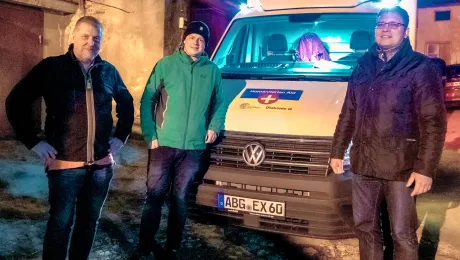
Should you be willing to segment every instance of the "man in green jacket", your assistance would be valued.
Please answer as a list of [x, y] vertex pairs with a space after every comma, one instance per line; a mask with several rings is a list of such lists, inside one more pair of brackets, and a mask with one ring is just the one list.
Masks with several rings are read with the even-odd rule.
[[161, 216], [161, 210], [166, 194], [171, 186], [171, 197], [167, 233], [167, 239], [165, 247], [166, 253], [171, 258], [177, 257], [177, 251], [180, 247], [186, 219], [186, 195], [195, 175], [199, 170], [203, 152], [208, 144], [213, 143], [224, 126], [226, 107], [223, 101], [221, 86], [221, 75], [217, 66], [209, 60], [204, 50], [210, 36], [208, 25], [202, 22], [191, 22], [184, 33], [183, 45], [173, 54], [162, 59], [156, 64], [146, 85], [141, 102], [141, 125], [144, 138], [149, 146], [149, 155], [147, 185], [147, 196], [141, 222], [138, 255], [143, 256], [150, 254], [156, 244], [154, 237], [159, 227]]

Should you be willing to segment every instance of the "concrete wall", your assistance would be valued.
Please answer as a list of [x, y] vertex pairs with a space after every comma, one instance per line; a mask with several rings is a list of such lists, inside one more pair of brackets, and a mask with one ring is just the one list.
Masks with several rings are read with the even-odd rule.
[[[65, 29], [68, 25], [73, 15], [65, 15], [47, 10], [44, 10], [44, 22], [42, 42], [43, 54], [43, 58], [51, 56], [57, 56], [62, 54], [66, 52], [68, 46], [65, 43]], [[45, 120], [46, 114], [46, 107], [43, 101], [41, 107], [41, 128], [44, 129]]]
[[[139, 115], [140, 101], [145, 85], [156, 62], [163, 57], [164, 35], [164, 0], [137, 0], [133, 1], [119, 0], [100, 0], [96, 3], [87, 1], [84, 10], [81, 6], [74, 15], [62, 15], [45, 11], [44, 42], [43, 46], [44, 52], [44, 57], [59, 55], [66, 52], [69, 45], [72, 41], [72, 34], [76, 21], [85, 14], [94, 16], [102, 22], [104, 31], [101, 52], [101, 57], [114, 65], [120, 73], [125, 84], [132, 94], [134, 99], [136, 120], [133, 131], [139, 133]], [[115, 116], [115, 105], [113, 112]]]
[[[0, 138], [9, 138], [15, 136], [7, 119], [5, 107], [5, 101], [14, 86], [43, 58], [42, 45], [40, 40], [43, 36], [44, 32], [43, 27], [44, 19], [44, 15], [42, 11], [38, 9], [0, 2], [0, 99]], [[40, 101], [33, 104], [33, 113], [32, 118], [39, 120], [40, 116]], [[39, 128], [40, 124], [36, 124], [33, 128]]]
[[55, 56], [63, 54], [67, 50], [68, 46], [65, 42], [65, 30], [69, 23], [73, 15], [64, 15], [44, 10], [44, 33], [42, 47], [43, 45], [43, 57]]
[[[72, 41], [72, 34], [76, 21], [85, 14], [94, 16], [102, 22], [104, 29], [101, 57], [115, 65], [134, 98], [136, 118], [134, 132], [140, 132], [139, 125], [139, 115], [140, 101], [144, 88], [152, 69], [156, 63], [164, 54], [164, 32], [165, 0], [98, 0], [98, 3], [87, 1], [84, 9], [81, 5], [75, 14], [66, 15], [60, 10], [51, 10], [45, 6], [41, 6], [33, 1], [19, 1], [17, 6], [33, 3], [35, 8], [43, 8], [43, 31], [41, 44], [43, 52], [36, 58], [60, 55], [66, 52], [69, 45]], [[62, 4], [62, 1], [50, 0], [50, 4]], [[0, 118], [0, 123], [5, 124], [6, 119]], [[33, 36], [33, 40], [37, 42], [37, 37]], [[15, 83], [21, 78], [14, 79]], [[9, 93], [9, 89], [2, 92]], [[38, 48], [28, 48], [36, 50]], [[42, 112], [42, 120], [44, 115]]]
[[[153, 67], [158, 60], [163, 57], [164, 35], [164, 0], [137, 0], [133, 1], [119, 0], [99, 0], [97, 3], [86, 1], [86, 15], [92, 15], [99, 19], [102, 23], [104, 27], [104, 32], [101, 53], [102, 58], [113, 64], [119, 71], [125, 83], [133, 96], [135, 101], [136, 125], [133, 131], [138, 132], [140, 100], [146, 83]], [[71, 23], [66, 29], [67, 41], [70, 42], [70, 36], [76, 22], [83, 14], [80, 9], [72, 19]]]
[[[416, 50], [425, 54], [426, 42], [450, 42], [450, 60], [446, 60], [447, 64], [455, 64], [460, 63], [460, 5], [453, 5], [451, 6], [428, 8], [422, 8], [418, 10], [417, 44]], [[447, 11], [451, 10], [451, 21], [435, 21], [435, 11]]]

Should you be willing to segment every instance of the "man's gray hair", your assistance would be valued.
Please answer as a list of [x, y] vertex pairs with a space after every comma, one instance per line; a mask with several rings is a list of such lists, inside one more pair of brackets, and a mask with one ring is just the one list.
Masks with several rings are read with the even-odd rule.
[[96, 28], [102, 32], [103, 28], [102, 23], [96, 18], [92, 16], [83, 16], [76, 22], [75, 26], [74, 31], [78, 31], [79, 27], [80, 24], [85, 23], [91, 25]]

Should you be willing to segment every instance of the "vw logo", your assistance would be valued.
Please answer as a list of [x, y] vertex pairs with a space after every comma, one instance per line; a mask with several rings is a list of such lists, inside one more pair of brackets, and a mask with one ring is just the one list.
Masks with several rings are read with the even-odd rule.
[[264, 148], [263, 145], [257, 142], [253, 142], [248, 144], [244, 147], [243, 154], [243, 158], [247, 165], [255, 167], [261, 165], [265, 159], [266, 153]]

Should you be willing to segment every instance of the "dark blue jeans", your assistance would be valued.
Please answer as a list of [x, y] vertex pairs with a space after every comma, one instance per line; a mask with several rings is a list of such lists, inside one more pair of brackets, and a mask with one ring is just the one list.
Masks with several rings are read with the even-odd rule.
[[69, 240], [69, 236], [73, 223], [74, 213], [76, 216], [69, 252], [69, 259], [74, 260], [87, 259], [91, 249], [95, 234], [96, 229], [103, 205], [105, 201], [113, 174], [113, 166], [98, 166], [94, 165], [89, 167], [61, 170], [55, 170], [47, 172], [49, 187], [49, 191], [50, 215], [44, 240], [43, 253], [43, 259], [47, 260], [50, 259], [62, 260], [66, 259]]
[[159, 147], [149, 151], [149, 157], [147, 179], [147, 191], [140, 228], [139, 249], [143, 254], [152, 251], [155, 242], [154, 237], [158, 230], [161, 218], [161, 211], [166, 195], [171, 187], [171, 197], [168, 221], [166, 250], [177, 250], [180, 246], [187, 215], [187, 205], [186, 196], [194, 177], [200, 168], [203, 151], [195, 150], [184, 150], [167, 147]]
[[352, 185], [352, 199], [354, 220], [357, 234], [359, 241], [360, 259], [367, 260], [384, 260], [384, 246], [383, 241], [381, 213], [382, 205], [386, 202], [387, 209], [393, 243], [393, 260], [418, 260], [418, 242], [416, 232], [418, 225], [415, 197], [409, 196], [414, 189], [406, 187], [406, 182], [384, 180], [357, 174], [353, 174]]

